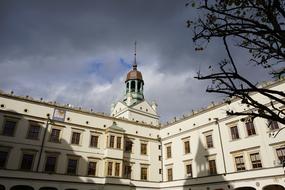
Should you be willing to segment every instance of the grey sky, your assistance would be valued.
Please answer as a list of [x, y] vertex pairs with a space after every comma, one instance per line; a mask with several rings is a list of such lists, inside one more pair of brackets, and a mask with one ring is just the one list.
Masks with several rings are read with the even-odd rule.
[[[111, 103], [121, 99], [124, 91], [124, 80], [133, 60], [133, 44], [136, 39], [138, 43], [138, 69], [142, 71], [145, 82], [145, 98], [150, 101], [155, 100], [158, 104], [162, 121], [170, 120], [173, 116], [179, 116], [194, 109], [207, 106], [211, 101], [222, 100], [221, 96], [204, 93], [208, 83], [193, 79], [199, 68], [206, 70], [209, 64], [214, 64], [224, 57], [224, 51], [218, 41], [212, 42], [204, 52], [195, 52], [192, 41], [191, 31], [186, 28], [186, 20], [196, 15], [190, 8], [185, 8], [185, 0], [144, 0], [101, 0], [33, 0], [0, 0], [0, 89], [5, 91], [14, 90], [17, 95], [29, 95], [36, 98], [44, 97], [45, 100], [60, 102], [64, 104], [68, 103], [93, 109], [99, 112], [109, 112]], [[242, 71], [256, 80], [260, 78], [261, 69], [243, 64]], [[242, 63], [247, 62], [245, 54], [239, 50], [235, 50], [234, 55]]]

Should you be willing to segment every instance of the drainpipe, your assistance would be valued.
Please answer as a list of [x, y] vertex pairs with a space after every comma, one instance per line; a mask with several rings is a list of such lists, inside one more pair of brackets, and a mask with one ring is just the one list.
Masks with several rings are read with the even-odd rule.
[[39, 158], [37, 163], [36, 172], [39, 172], [39, 167], [42, 155], [44, 145], [47, 131], [48, 131], [49, 124], [53, 123], [49, 116], [48, 116], [45, 129], [43, 137], [41, 144], [39, 156]]
[[225, 174], [227, 174], [226, 163], [225, 162], [225, 158], [223, 146], [223, 142], [222, 141], [220, 127], [219, 122], [219, 118], [214, 118], [215, 122], [216, 125], [217, 123], [219, 135], [220, 141], [220, 143], [222, 154], [223, 159], [224, 169]]

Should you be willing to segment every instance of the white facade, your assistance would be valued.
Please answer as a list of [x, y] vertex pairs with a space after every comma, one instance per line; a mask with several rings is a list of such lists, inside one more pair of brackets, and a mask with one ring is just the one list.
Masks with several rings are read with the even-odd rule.
[[[254, 131], [247, 132], [246, 122], [252, 122], [247, 118], [239, 116], [228, 116], [225, 111], [230, 109], [248, 110], [249, 108], [245, 107], [236, 99], [231, 105], [225, 103], [217, 105], [213, 105], [204, 110], [194, 113], [190, 116], [168, 125], [161, 128], [160, 133], [162, 139], [163, 149], [163, 175], [164, 181], [168, 181], [168, 174], [167, 170], [172, 168], [173, 174], [173, 181], [162, 183], [161, 188], [166, 189], [180, 189], [187, 184], [192, 189], [206, 189], [207, 187], [215, 189], [232, 189], [240, 187], [251, 187], [257, 189], [262, 189], [270, 184], [278, 184], [284, 186], [284, 172], [276, 150], [285, 150], [285, 130], [280, 132], [274, 139], [271, 135], [279, 129], [269, 129], [268, 125], [268, 121], [260, 118], [253, 119]], [[285, 80], [270, 85], [270, 88], [284, 91], [285, 87]], [[216, 169], [216, 173], [221, 175], [210, 174], [209, 161], [215, 161]], [[235, 158], [242, 158], [244, 170], [237, 165]], [[192, 165], [192, 174], [187, 176], [186, 167], [187, 163]], [[257, 155], [260, 159], [260, 165], [256, 166], [252, 157]], [[190, 145], [190, 152], [185, 154], [185, 146], [184, 144], [187, 140]], [[237, 128], [238, 133], [238, 137], [232, 135], [231, 127]], [[167, 147], [171, 147], [171, 155], [168, 159], [167, 152]], [[207, 136], [211, 137], [213, 143], [209, 142], [210, 148], [207, 144]], [[270, 103], [265, 99], [259, 99], [265, 104]], [[278, 128], [285, 127], [279, 123]], [[257, 94], [252, 96], [259, 96]], [[278, 187], [273, 188], [278, 189]]]
[[[38, 189], [45, 187], [52, 187], [58, 189], [80, 189], [84, 190], [105, 189], [147, 189], [208, 190], [248, 188], [260, 190], [278, 189], [285, 189], [285, 176], [280, 160], [285, 154], [285, 130], [281, 131], [274, 139], [271, 134], [284, 127], [281, 123], [270, 129], [266, 120], [257, 118], [252, 121], [248, 118], [228, 116], [225, 111], [231, 108], [244, 111], [250, 110], [235, 99], [230, 105], [224, 103], [210, 106], [206, 109], [195, 112], [189, 116], [160, 127], [155, 103], [151, 105], [145, 101], [142, 92], [139, 99], [133, 99], [131, 104], [119, 102], [113, 107], [111, 116], [96, 113], [84, 110], [31, 99], [4, 93], [0, 93], [0, 188], [11, 189], [16, 185], [23, 185]], [[284, 91], [285, 87], [285, 79], [268, 84], [268, 88]], [[264, 105], [268, 104], [268, 100], [263, 98], [258, 94], [254, 94]], [[131, 78], [128, 83], [137, 78]]]
[[148, 125], [158, 126], [159, 124], [159, 117], [156, 110], [156, 106], [154, 102], [152, 106], [145, 100], [140, 102], [139, 102], [130, 106], [129, 106], [123, 102], [118, 102], [114, 108], [112, 110], [111, 114], [113, 117], [127, 119], [139, 123], [150, 124]]

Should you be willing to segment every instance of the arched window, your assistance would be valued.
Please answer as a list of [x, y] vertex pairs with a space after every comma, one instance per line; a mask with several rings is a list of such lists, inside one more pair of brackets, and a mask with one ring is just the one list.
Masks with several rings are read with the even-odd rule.
[[9, 189], [12, 190], [34, 190], [34, 188], [30, 186], [24, 185], [15, 185], [17, 186], [13, 186], [13, 187]]
[[285, 190], [285, 188], [283, 186], [275, 184], [271, 184], [273, 185], [270, 185], [263, 187], [263, 190]]
[[126, 85], [126, 92], [130, 91], [129, 90], [129, 82], [127, 82]]
[[251, 187], [240, 187], [238, 188], [233, 189], [235, 190], [257, 190], [255, 188]]
[[141, 83], [143, 82], [138, 82], [138, 91], [140, 91], [141, 87]]
[[5, 186], [0, 184], [0, 190], [5, 190]]
[[51, 187], [42, 187], [38, 190], [57, 190], [57, 188]]
[[135, 90], [135, 81], [131, 81], [131, 92], [134, 92]]

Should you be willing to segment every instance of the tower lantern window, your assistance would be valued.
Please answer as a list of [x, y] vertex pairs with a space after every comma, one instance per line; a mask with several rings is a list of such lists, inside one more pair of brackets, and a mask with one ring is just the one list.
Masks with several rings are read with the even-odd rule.
[[135, 81], [131, 81], [131, 90], [132, 92], [135, 91]]

